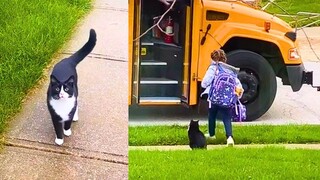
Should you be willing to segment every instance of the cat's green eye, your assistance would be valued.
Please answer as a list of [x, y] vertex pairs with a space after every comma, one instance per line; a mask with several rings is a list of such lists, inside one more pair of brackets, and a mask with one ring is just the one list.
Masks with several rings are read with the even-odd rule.
[[57, 86], [56, 91], [60, 91], [60, 88], [58, 87]]
[[69, 89], [70, 88], [65, 88], [65, 91], [68, 91]]

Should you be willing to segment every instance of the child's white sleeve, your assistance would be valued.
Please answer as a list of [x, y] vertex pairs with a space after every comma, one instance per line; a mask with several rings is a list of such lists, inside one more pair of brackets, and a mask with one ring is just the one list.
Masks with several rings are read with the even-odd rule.
[[217, 66], [211, 65], [206, 72], [206, 73], [201, 83], [202, 88], [206, 88], [211, 84], [213, 79], [215, 75], [215, 71], [216, 67]]

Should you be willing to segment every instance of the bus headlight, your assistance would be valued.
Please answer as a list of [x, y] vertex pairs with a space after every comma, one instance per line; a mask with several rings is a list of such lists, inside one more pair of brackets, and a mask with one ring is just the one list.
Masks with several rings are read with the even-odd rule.
[[289, 50], [289, 60], [296, 60], [300, 59], [300, 56], [298, 51], [297, 48], [293, 48]]

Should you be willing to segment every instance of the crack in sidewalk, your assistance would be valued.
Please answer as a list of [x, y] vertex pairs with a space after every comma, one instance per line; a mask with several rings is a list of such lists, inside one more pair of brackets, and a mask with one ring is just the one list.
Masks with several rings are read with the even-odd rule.
[[6, 141], [4, 143], [5, 146], [15, 147], [34, 150], [51, 153], [73, 156], [82, 158], [95, 160], [125, 165], [128, 165], [128, 156], [119, 154], [104, 152], [98, 151], [88, 150], [81, 148], [66, 146], [61, 146], [58, 147], [51, 144], [46, 143], [42, 142], [29, 140], [25, 139], [14, 138], [8, 137]]
[[[110, 61], [121, 62], [128, 62], [125, 58], [119, 57], [113, 57], [106, 55], [95, 53], [90, 53], [87, 57], [98, 59], [106, 60]], [[75, 53], [76, 52], [64, 52], [60, 54], [68, 55], [71, 55]]]
[[122, 8], [108, 7], [101, 6], [97, 5], [99, 6], [94, 6], [94, 9], [106, 10], [113, 11], [124, 12], [128, 12], [128, 9]]

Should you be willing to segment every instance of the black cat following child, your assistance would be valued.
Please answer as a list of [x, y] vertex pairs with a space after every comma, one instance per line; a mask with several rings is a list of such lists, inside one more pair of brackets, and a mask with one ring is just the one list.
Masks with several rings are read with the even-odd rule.
[[197, 120], [191, 120], [189, 125], [188, 129], [189, 145], [191, 149], [207, 149], [206, 139], [203, 133], [200, 131], [199, 126], [199, 121]]
[[92, 51], [95, 46], [96, 42], [96, 34], [95, 30], [91, 29], [89, 39], [85, 45], [79, 50], [75, 53], [69, 57], [62, 60], [55, 65], [50, 76], [50, 81], [47, 93], [47, 104], [52, 120], [54, 128], [56, 135], [55, 143], [58, 145], [62, 145], [64, 141], [64, 135], [69, 137], [72, 133], [71, 128], [72, 121], [78, 121], [78, 88], [77, 83], [78, 81], [76, 68], [77, 64], [81, 61]]

